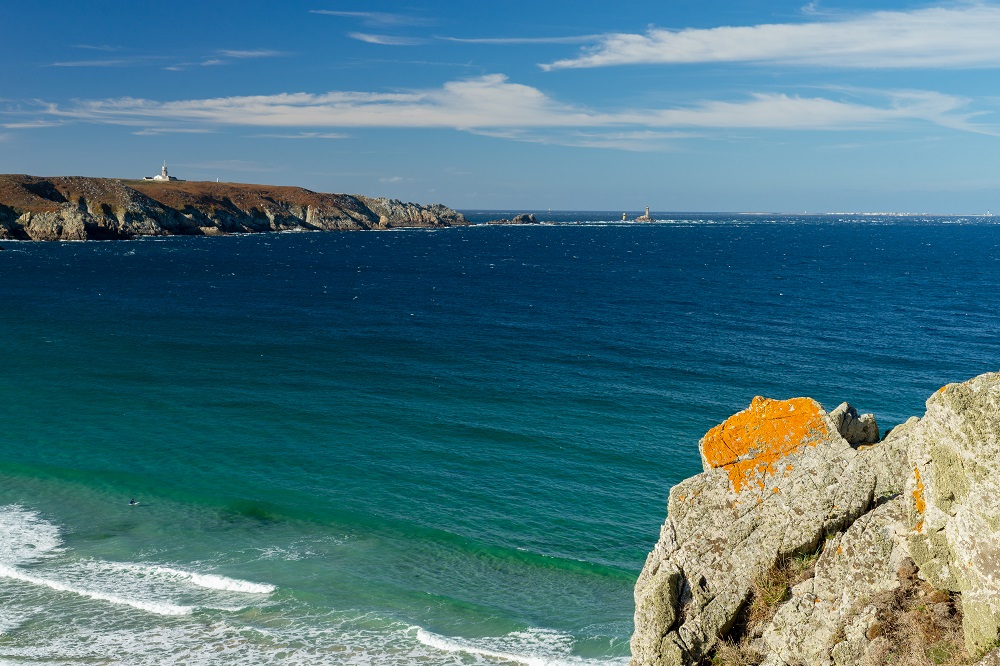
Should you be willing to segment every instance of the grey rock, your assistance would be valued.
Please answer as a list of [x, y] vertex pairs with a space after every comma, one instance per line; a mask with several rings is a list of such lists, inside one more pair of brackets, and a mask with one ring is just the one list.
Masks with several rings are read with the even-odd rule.
[[492, 225], [514, 225], [537, 224], [539, 223], [534, 214], [519, 214], [509, 219], [505, 218], [496, 220], [492, 220], [486, 223]]
[[[668, 518], [636, 586], [637, 605], [632, 666], [691, 664], [705, 657], [728, 631], [749, 598], [754, 577], [774, 567], [780, 558], [815, 550], [825, 536], [846, 528], [872, 504], [878, 479], [868, 458], [848, 445], [819, 404], [807, 398], [779, 401], [755, 398], [750, 407], [713, 429], [699, 442], [705, 471], [674, 486], [669, 497]], [[663, 566], [679, 575], [678, 605], [685, 611], [675, 613], [675, 626], [667, 627], [662, 619], [641, 604]]]
[[770, 650], [785, 664], [805, 663], [819, 665], [858, 663], [867, 649], [869, 629], [875, 620], [874, 606], [856, 613], [876, 594], [898, 588], [897, 572], [907, 558], [905, 535], [906, 504], [898, 497], [859, 517], [844, 533], [834, 536], [825, 543], [823, 551], [816, 563], [814, 577], [792, 588], [792, 598], [780, 607], [763, 636]]
[[844, 402], [830, 412], [830, 417], [840, 434], [854, 447], [877, 443], [879, 439], [879, 430], [874, 415], [870, 413], [859, 415], [856, 409], [848, 403]]
[[930, 397], [924, 417], [902, 429], [898, 436], [905, 439], [911, 466], [903, 496], [907, 502], [909, 526], [909, 547], [922, 576], [935, 587], [962, 593], [963, 622], [967, 649], [973, 656], [993, 647], [1000, 636], [1000, 374], [988, 373], [963, 383], [947, 385]]
[[984, 655], [980, 660], [976, 662], [975, 666], [1000, 666], [1000, 648], [995, 648]]

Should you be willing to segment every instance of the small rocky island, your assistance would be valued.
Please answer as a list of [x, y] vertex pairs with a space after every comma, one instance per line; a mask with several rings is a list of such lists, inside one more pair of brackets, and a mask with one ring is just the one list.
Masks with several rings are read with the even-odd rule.
[[539, 223], [536, 217], [533, 213], [528, 214], [522, 213], [510, 218], [506, 218], [488, 221], [486, 224], [491, 225], [520, 225], [537, 224]]
[[960, 664], [1000, 666], [1000, 372], [943, 387], [926, 401], [926, 414], [893, 428], [880, 442], [874, 417], [844, 403], [829, 413], [812, 399], [772, 400], [756, 397], [749, 407], [709, 431], [699, 443], [704, 471], [670, 489], [666, 522], [638, 580], [631, 666], [674, 666], [699, 664], [789, 666], [805, 665]]
[[133, 180], [81, 177], [39, 177], [24, 175], [0, 175], [0, 239], [45, 240], [129, 239], [141, 236], [206, 235], [296, 230], [363, 230], [405, 227], [449, 227], [469, 224], [463, 215], [442, 205], [423, 205], [357, 195], [319, 193], [296, 187], [193, 181], [154, 178]]

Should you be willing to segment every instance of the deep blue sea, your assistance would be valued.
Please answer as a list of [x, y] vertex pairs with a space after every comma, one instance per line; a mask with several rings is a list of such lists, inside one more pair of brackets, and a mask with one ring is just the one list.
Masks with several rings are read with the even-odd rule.
[[759, 396], [813, 396], [830, 410], [844, 400], [875, 414], [883, 430], [923, 411], [923, 402], [936, 388], [1000, 366], [1000, 225], [989, 218], [907, 218], [660, 214], [657, 223], [618, 223], [616, 213], [540, 213], [557, 224], [372, 232], [304, 233], [77, 243], [0, 242], [0, 664], [623, 664], [629, 656], [634, 581], [658, 535], [671, 485], [701, 469], [696, 443], [703, 433]]

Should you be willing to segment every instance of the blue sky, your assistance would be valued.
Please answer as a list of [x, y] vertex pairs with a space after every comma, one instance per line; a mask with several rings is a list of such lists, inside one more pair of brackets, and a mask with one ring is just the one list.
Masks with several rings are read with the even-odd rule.
[[572, 2], [561, 0], [362, 2], [355, 0], [101, 2], [34, 0], [0, 7], [0, 173], [121, 177], [151, 176], [166, 159], [173, 175], [186, 179], [298, 185], [319, 191], [361, 193], [468, 208], [717, 211], [891, 211], [977, 213], [1000, 208], [1000, 77], [1000, 3], [809, 2], [707, 1]]

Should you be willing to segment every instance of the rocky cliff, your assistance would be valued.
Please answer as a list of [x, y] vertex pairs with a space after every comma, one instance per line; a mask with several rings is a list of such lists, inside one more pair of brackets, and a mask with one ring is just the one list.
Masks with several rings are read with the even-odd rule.
[[386, 199], [338, 194], [325, 194], [294, 187], [187, 181], [160, 182], [78, 177], [43, 178], [24, 175], [0, 175], [0, 239], [51, 240], [118, 239], [155, 235], [210, 235], [289, 230], [358, 230], [400, 227], [443, 227], [468, 224], [462, 215], [442, 205], [426, 206]]
[[704, 663], [779, 666], [847, 664], [1000, 664], [1000, 431], [1000, 374], [993, 373], [942, 388], [927, 400], [927, 413], [891, 430], [881, 442], [873, 415], [860, 415], [847, 403], [828, 413], [812, 399], [772, 400], [756, 397], [748, 408], [709, 431], [699, 443], [704, 472], [675, 485], [669, 494], [667, 519], [635, 587], [636, 607], [631, 666], [673, 666]]

